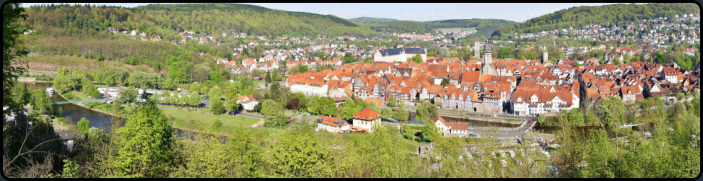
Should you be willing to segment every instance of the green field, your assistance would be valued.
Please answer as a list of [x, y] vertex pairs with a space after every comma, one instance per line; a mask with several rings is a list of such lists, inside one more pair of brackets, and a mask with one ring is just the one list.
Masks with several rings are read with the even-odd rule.
[[84, 94], [80, 92], [74, 91], [70, 91], [62, 95], [68, 100], [83, 100], [90, 99], [89, 97]]
[[188, 124], [191, 119], [195, 125], [202, 126], [208, 128], [217, 120], [221, 120], [223, 128], [232, 128], [240, 126], [245, 127], [250, 127], [261, 120], [258, 119], [240, 116], [222, 115], [215, 115], [210, 113], [173, 109], [162, 109], [163, 113], [168, 117], [173, 117], [176, 122], [173, 127], [185, 128]]
[[475, 30], [477, 28], [473, 27], [471, 28], [437, 28], [435, 29], [443, 33], [452, 32], [456, 30], [465, 31]]

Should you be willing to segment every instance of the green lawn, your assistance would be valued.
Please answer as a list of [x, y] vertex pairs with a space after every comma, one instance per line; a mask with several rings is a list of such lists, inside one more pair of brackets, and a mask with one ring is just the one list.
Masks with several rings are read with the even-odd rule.
[[194, 124], [200, 126], [204, 128], [209, 128], [217, 120], [221, 120], [223, 128], [232, 128], [240, 126], [245, 127], [250, 127], [261, 120], [258, 119], [240, 116], [222, 115], [215, 115], [210, 113], [206, 113], [194, 111], [181, 110], [175, 109], [162, 109], [163, 113], [168, 117], [173, 117], [176, 122], [174, 125], [175, 127], [184, 128], [188, 125], [190, 120], [193, 120]]
[[66, 93], [63, 96], [70, 100], [82, 100], [91, 99], [86, 95], [80, 92], [74, 91], [70, 91]]

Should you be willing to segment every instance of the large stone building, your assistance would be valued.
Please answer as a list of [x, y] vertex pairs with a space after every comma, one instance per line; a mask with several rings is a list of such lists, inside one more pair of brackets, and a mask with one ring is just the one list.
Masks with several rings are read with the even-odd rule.
[[328, 86], [328, 85], [321, 81], [299, 81], [301, 82], [297, 82], [290, 87], [292, 93], [302, 93], [307, 96], [327, 96]]
[[395, 61], [403, 62], [407, 61], [407, 59], [412, 57], [419, 53], [422, 58], [422, 61], [425, 62], [427, 61], [427, 53], [426, 48], [407, 48], [401, 47], [399, 48], [378, 50], [374, 55], [374, 61], [377, 62], [397, 62]]

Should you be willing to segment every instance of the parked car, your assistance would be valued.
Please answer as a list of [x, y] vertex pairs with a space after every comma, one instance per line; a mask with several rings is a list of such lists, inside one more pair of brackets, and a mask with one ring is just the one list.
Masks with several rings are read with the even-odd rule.
[[535, 121], [533, 120], [529, 120], [528, 123], [533, 123]]
[[479, 138], [479, 136], [475, 134], [470, 134], [467, 136], [474, 138]]

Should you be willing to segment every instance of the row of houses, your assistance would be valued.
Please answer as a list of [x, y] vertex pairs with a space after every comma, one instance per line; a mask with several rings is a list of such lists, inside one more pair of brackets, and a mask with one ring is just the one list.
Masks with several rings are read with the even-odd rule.
[[496, 113], [502, 112], [520, 115], [535, 115], [579, 108], [581, 96], [588, 96], [593, 102], [605, 97], [618, 96], [629, 104], [648, 97], [675, 95], [676, 92], [699, 88], [699, 67], [692, 71], [681, 70], [675, 63], [659, 64], [648, 62], [635, 62], [620, 65], [606, 64], [600, 65], [593, 59], [576, 61], [563, 59], [556, 64], [542, 64], [543, 60], [505, 59], [492, 60], [490, 50], [486, 51], [482, 60], [461, 61], [454, 58], [432, 59], [419, 64], [412, 62], [394, 63], [378, 62], [371, 64], [364, 63], [344, 64], [333, 71], [329, 70], [292, 75], [287, 78], [286, 85], [294, 92], [299, 92], [309, 96], [348, 97], [354, 96], [363, 99], [381, 99], [387, 103], [393, 96], [396, 101], [411, 105], [420, 100], [427, 100], [444, 109], [453, 109], [465, 111]]

